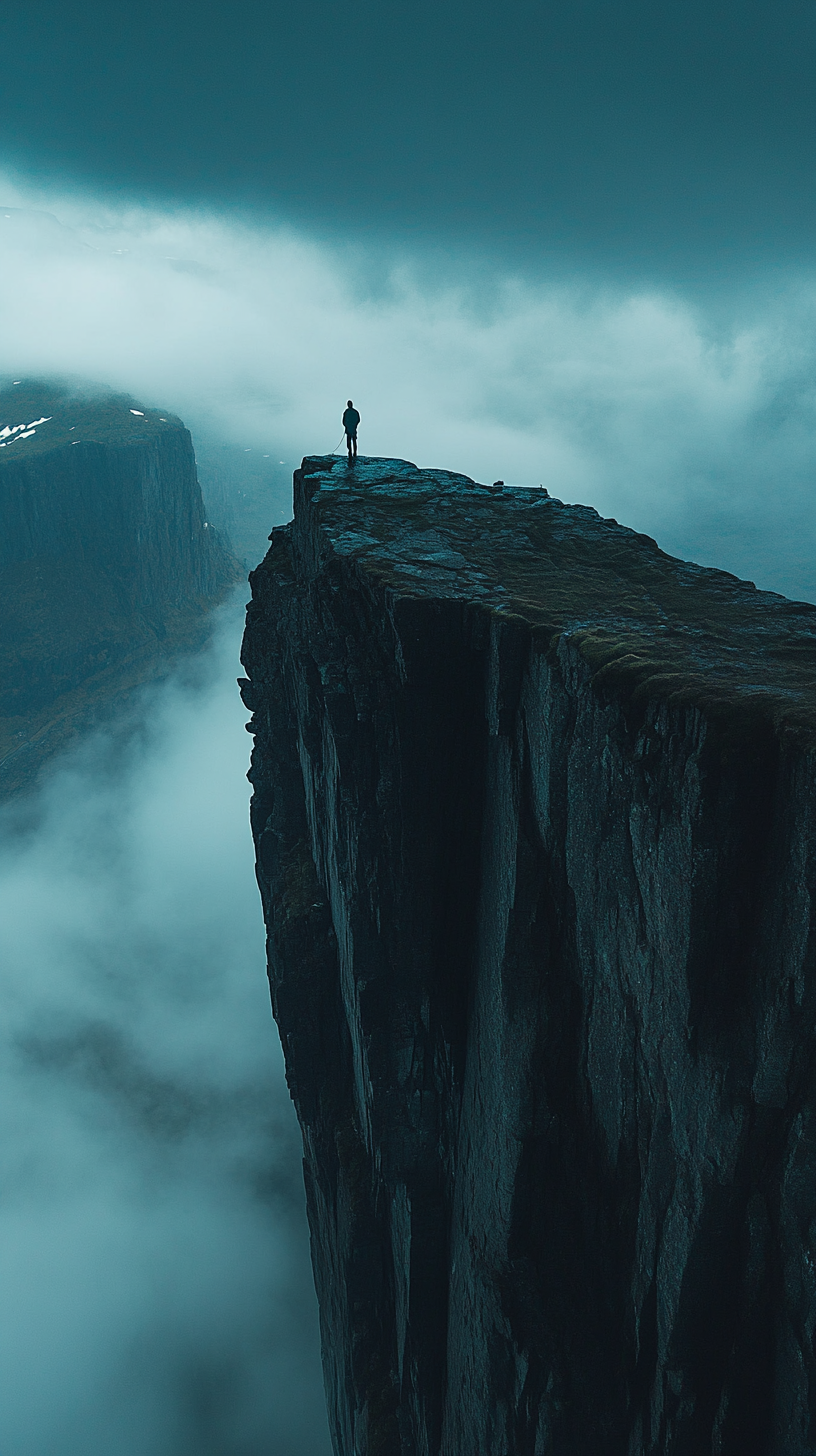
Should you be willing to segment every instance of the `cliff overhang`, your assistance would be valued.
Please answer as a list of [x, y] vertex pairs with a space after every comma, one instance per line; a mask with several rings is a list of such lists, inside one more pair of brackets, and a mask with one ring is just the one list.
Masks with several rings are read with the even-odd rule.
[[346, 464], [315, 456], [295, 474], [295, 521], [273, 533], [268, 557], [251, 577], [242, 691], [253, 714], [252, 811], [273, 1001], [301, 1127], [331, 1426], [338, 1453], [526, 1453], [784, 1453], [812, 1449], [816, 1102], [816, 609], [666, 555], [651, 541], [585, 508], [392, 460]]

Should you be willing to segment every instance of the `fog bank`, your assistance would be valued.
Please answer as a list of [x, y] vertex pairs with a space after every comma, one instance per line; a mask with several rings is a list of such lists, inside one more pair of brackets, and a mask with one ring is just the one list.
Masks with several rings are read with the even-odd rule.
[[0, 1449], [10, 1456], [328, 1456], [317, 1343], [317, 1321], [303, 1205], [299, 1136], [285, 1084], [265, 979], [263, 931], [247, 817], [249, 741], [235, 684], [245, 587], [223, 613], [214, 645], [145, 697], [143, 708], [59, 762], [37, 796], [4, 811], [0, 825], [0, 972], [2, 988], [0, 1279], [3, 1295]]
[[360, 451], [464, 471], [479, 479], [547, 486], [554, 496], [586, 503], [656, 537], [664, 549], [733, 571], [789, 595], [816, 598], [816, 391], [816, 280], [798, 273], [734, 279], [704, 303], [665, 289], [606, 286], [577, 274], [569, 282], [475, 270], [453, 256], [435, 268], [410, 254], [319, 244], [304, 233], [224, 212], [144, 208], [0, 177], [0, 306], [3, 322], [0, 369], [10, 375], [62, 372], [92, 376], [179, 412], [199, 439], [223, 440], [293, 466], [303, 454], [331, 451], [341, 434], [340, 415], [349, 395], [361, 411]]

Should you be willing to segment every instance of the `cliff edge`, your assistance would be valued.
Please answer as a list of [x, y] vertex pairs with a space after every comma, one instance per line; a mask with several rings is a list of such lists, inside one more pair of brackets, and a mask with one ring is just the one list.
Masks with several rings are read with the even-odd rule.
[[337, 1456], [644, 1456], [649, 1453], [794, 1456], [815, 1450], [816, 1180], [816, 608], [757, 591], [751, 584], [668, 557], [650, 539], [536, 491], [496, 489], [403, 462], [307, 458], [295, 476], [295, 515], [251, 577], [241, 692], [253, 714], [252, 813], [273, 1000], [301, 1131], [330, 1420]]
[[206, 635], [206, 611], [242, 573], [205, 520], [191, 437], [179, 418], [113, 392], [85, 391], [52, 381], [23, 381], [0, 390], [0, 796], [29, 786], [45, 758], [106, 705], [165, 667], [178, 652], [197, 646]]

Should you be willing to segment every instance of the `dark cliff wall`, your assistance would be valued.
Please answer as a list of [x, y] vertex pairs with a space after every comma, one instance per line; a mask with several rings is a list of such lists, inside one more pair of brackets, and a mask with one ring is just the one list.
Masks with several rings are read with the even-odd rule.
[[216, 526], [247, 571], [262, 559], [268, 548], [268, 534], [273, 523], [286, 521], [291, 515], [292, 485], [292, 469], [279, 460], [277, 452], [269, 454], [239, 445], [229, 445], [204, 438], [197, 432], [196, 437], [197, 470], [208, 520]]
[[317, 458], [296, 474], [294, 525], [275, 531], [266, 561], [254, 572], [244, 647], [244, 700], [253, 711], [252, 811], [273, 1001], [301, 1126], [330, 1418], [337, 1453], [418, 1456], [643, 1456], [647, 1453], [797, 1456], [815, 1450], [816, 1000], [813, 917], [816, 860], [816, 610], [664, 556], [653, 543], [586, 510], [389, 461], [360, 463], [356, 476]]
[[176, 417], [146, 410], [130, 398], [78, 396], [62, 386], [32, 383], [0, 393], [0, 793], [26, 785], [48, 751], [55, 748], [96, 699], [101, 702], [124, 683], [141, 680], [176, 651], [201, 639], [207, 609], [239, 575], [237, 567], [205, 520], [190, 434]]

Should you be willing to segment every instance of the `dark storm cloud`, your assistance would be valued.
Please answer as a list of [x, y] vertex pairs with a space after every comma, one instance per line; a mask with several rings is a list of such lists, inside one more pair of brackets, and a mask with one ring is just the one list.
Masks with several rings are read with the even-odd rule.
[[267, 205], [311, 226], [342, 224], [346, 232], [389, 231], [412, 240], [449, 238], [519, 256], [696, 278], [702, 272], [724, 277], [747, 263], [812, 256], [815, 217], [812, 160], [816, 143], [815, 14], [811, 0], [694, 0], [668, 5], [646, 0], [508, 0], [502, 6], [465, 0], [302, 0], [297, 4], [236, 0], [232, 5], [150, 0], [132, 8], [96, 0], [70, 8], [56, 0], [6, 6], [0, 30], [4, 67], [2, 122], [6, 160], [146, 195]]

